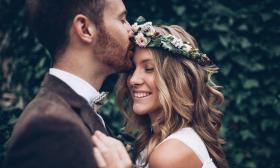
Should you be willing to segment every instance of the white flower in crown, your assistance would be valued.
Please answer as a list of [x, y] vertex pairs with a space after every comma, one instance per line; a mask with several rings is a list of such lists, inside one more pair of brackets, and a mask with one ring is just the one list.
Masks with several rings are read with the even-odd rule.
[[141, 25], [141, 31], [147, 36], [153, 36], [155, 32], [155, 30], [153, 26], [152, 27], [152, 22], [147, 22]]
[[148, 40], [147, 40], [142, 32], [139, 32], [135, 37], [135, 42], [136, 42], [138, 46], [142, 47], [146, 47], [148, 42]]
[[140, 28], [140, 27], [137, 22], [132, 25], [132, 30], [133, 32], [137, 32]]
[[143, 24], [142, 23], [141, 27], [143, 31], [147, 31], [151, 26], [152, 28], [152, 22], [147, 22]]
[[151, 26], [152, 27], [149, 27], [147, 31], [144, 33], [148, 36], [154, 36], [156, 32], [155, 28]]
[[173, 35], [174, 38], [171, 42], [175, 47], [180, 49], [181, 48], [182, 48], [184, 44], [182, 40], [183, 39], [178, 38], [174, 36]]
[[184, 44], [184, 48], [183, 48], [186, 52], [190, 52], [192, 50], [192, 46], [188, 44]]

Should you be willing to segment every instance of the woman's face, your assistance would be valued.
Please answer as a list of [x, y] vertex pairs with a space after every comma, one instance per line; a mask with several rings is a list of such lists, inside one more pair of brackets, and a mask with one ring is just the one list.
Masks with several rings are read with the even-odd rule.
[[153, 56], [150, 50], [141, 48], [137, 48], [135, 52], [135, 57], [134, 55], [133, 62], [135, 67], [133, 71], [129, 76], [127, 81], [131, 96], [133, 99], [133, 112], [139, 115], [147, 114], [149, 115], [151, 119], [153, 119], [159, 111], [161, 106], [160, 107], [159, 96], [159, 91], [156, 85], [155, 76], [156, 71], [155, 70], [155, 64]]

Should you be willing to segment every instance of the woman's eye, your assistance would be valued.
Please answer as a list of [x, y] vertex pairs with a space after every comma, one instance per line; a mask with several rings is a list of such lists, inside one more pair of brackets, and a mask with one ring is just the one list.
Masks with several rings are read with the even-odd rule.
[[145, 71], [149, 72], [153, 72], [154, 70], [154, 68], [152, 67], [150, 68], [145, 68]]

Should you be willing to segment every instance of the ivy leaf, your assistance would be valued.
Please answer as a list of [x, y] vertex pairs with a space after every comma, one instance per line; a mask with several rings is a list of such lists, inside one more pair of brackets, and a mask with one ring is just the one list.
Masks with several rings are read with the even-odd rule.
[[177, 14], [179, 16], [183, 15], [186, 9], [186, 7], [184, 6], [174, 6], [173, 8]]
[[240, 133], [243, 140], [254, 139], [255, 137], [255, 135], [249, 130], [242, 130]]
[[245, 49], [251, 47], [251, 44], [247, 38], [241, 38], [241, 47]]
[[246, 89], [250, 89], [259, 87], [259, 82], [257, 80], [253, 79], [248, 79], [250, 80], [246, 80], [243, 84], [243, 87]]
[[136, 21], [138, 24], [142, 24], [146, 22], [146, 20], [143, 16], [139, 16]]
[[219, 40], [224, 47], [227, 48], [229, 46], [230, 40], [231, 40], [229, 36], [225, 36], [221, 35], [219, 36]]
[[241, 24], [238, 28], [238, 30], [243, 31], [247, 31], [248, 29], [248, 28], [247, 24]]
[[214, 24], [213, 27], [214, 30], [219, 30], [217, 31], [225, 32], [229, 31], [229, 27], [225, 24]]

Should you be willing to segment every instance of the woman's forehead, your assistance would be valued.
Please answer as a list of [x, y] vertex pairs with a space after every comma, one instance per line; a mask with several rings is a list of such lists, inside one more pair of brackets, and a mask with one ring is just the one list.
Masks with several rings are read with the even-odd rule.
[[135, 52], [135, 54], [133, 60], [134, 63], [140, 63], [149, 61], [153, 61], [154, 60], [153, 55], [151, 51], [152, 50], [150, 50], [146, 48], [142, 48], [138, 47]]

